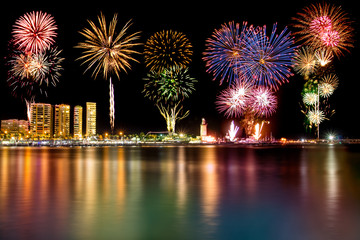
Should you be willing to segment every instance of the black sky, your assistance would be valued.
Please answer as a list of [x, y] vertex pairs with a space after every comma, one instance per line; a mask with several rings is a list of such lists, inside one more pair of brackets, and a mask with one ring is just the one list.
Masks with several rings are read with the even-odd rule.
[[[25, 4], [14, 1], [4, 5], [0, 19], [1, 34], [0, 39], [0, 119], [17, 118], [26, 119], [25, 104], [12, 96], [6, 82], [7, 72], [4, 59], [8, 53], [7, 46], [13, 24], [17, 18], [29, 11], [41, 10], [53, 15], [58, 26], [57, 44], [63, 51], [64, 62], [62, 76], [57, 87], [48, 90], [48, 98], [40, 97], [36, 101], [56, 104], [85, 105], [86, 101], [97, 101], [98, 119], [98, 132], [102, 133], [110, 129], [109, 123], [108, 82], [100, 78], [93, 80], [90, 73], [83, 74], [84, 68], [76, 59], [80, 54], [80, 50], [72, 48], [82, 39], [78, 31], [87, 26], [87, 19], [95, 20], [101, 10], [110, 21], [114, 13], [118, 13], [119, 28], [130, 19], [134, 20], [130, 32], [141, 31], [141, 42], [145, 42], [154, 32], [166, 29], [171, 29], [184, 32], [193, 44], [194, 55], [190, 68], [190, 74], [199, 81], [196, 87], [196, 91], [185, 104], [185, 108], [190, 109], [190, 116], [179, 123], [176, 128], [198, 134], [201, 118], [207, 118], [210, 130], [223, 136], [230, 120], [216, 112], [214, 101], [219, 91], [225, 88], [226, 84], [219, 86], [219, 81], [212, 81], [212, 77], [205, 72], [205, 64], [202, 60], [202, 53], [205, 49], [205, 40], [222, 24], [230, 21], [241, 22], [246, 21], [250, 24], [259, 25], [271, 25], [277, 21], [279, 30], [291, 24], [291, 18], [304, 7], [316, 1], [290, 1], [286, 0], [264, 1], [187, 1], [135, 1], [131, 2], [123, 1], [30, 1]], [[157, 109], [142, 95], [143, 83], [142, 78], [147, 74], [141, 54], [138, 58], [141, 63], [133, 63], [131, 72], [121, 74], [121, 81], [114, 80], [116, 108], [115, 129], [127, 133], [134, 133], [165, 130], [166, 126]], [[357, 40], [352, 52], [339, 60], [335, 60], [335, 69], [340, 79], [340, 85], [330, 100], [336, 112], [332, 119], [321, 125], [322, 134], [332, 131], [345, 137], [360, 138], [360, 128], [356, 117], [359, 106], [358, 95], [360, 84], [358, 78], [360, 55]], [[301, 77], [295, 75], [289, 79], [289, 83], [283, 85], [277, 93], [279, 102], [278, 109], [271, 119], [271, 131], [275, 137], [299, 138], [308, 135], [305, 130], [299, 104], [303, 81]], [[358, 37], [358, 32], [360, 11], [355, 1], [331, 1], [346, 11], [354, 22], [356, 41]], [[144, 49], [139, 47], [140, 52]]]

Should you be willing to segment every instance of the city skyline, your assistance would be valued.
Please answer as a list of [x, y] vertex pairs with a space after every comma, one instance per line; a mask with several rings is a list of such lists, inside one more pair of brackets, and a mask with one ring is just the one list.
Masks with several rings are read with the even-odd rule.
[[[94, 80], [89, 73], [83, 74], [84, 68], [75, 59], [80, 56], [79, 50], [73, 48], [79, 41], [81, 37], [78, 33], [86, 24], [87, 19], [95, 20], [101, 10], [109, 18], [115, 13], [119, 13], [119, 24], [125, 24], [129, 19], [133, 19], [133, 32], [142, 30], [141, 37], [142, 44], [155, 32], [165, 29], [171, 29], [184, 32], [194, 47], [194, 53], [190, 67], [190, 74], [198, 80], [194, 94], [185, 104], [186, 108], [190, 109], [190, 115], [179, 123], [177, 129], [187, 131], [194, 134], [198, 133], [201, 119], [205, 118], [208, 123], [208, 132], [215, 132], [219, 135], [225, 135], [229, 125], [233, 119], [227, 119], [215, 110], [215, 96], [228, 85], [219, 86], [218, 82], [212, 81], [212, 75], [205, 73], [205, 63], [201, 60], [205, 45], [205, 40], [211, 36], [213, 30], [220, 27], [224, 23], [231, 21], [241, 22], [248, 21], [257, 25], [271, 25], [276, 22], [282, 26], [289, 25], [292, 17], [310, 2], [306, 1], [298, 2], [294, 5], [289, 6], [289, 11], [285, 12], [277, 5], [285, 3], [280, 1], [272, 4], [267, 2], [262, 9], [255, 10], [253, 3], [246, 3], [243, 10], [239, 9], [231, 9], [230, 5], [221, 7], [224, 11], [220, 11], [215, 6], [207, 5], [195, 6], [181, 5], [175, 14], [163, 13], [162, 17], [154, 17], [150, 11], [143, 15], [133, 6], [129, 3], [112, 8], [103, 6], [98, 10], [91, 6], [84, 7], [84, 11], [79, 11], [80, 7], [75, 6], [68, 12], [69, 18], [64, 13], [64, 9], [48, 3], [36, 3], [20, 8], [11, 7], [9, 11], [1, 21], [6, 32], [1, 38], [1, 56], [5, 57], [7, 53], [6, 48], [12, 25], [16, 19], [27, 11], [40, 10], [46, 11], [53, 15], [58, 26], [59, 32], [56, 42], [64, 51], [62, 56], [65, 60], [63, 66], [64, 70], [56, 88], [49, 89], [48, 98], [40, 97], [38, 102], [48, 102], [52, 104], [64, 103], [73, 106], [92, 101], [98, 103], [98, 132], [104, 133], [110, 131], [108, 120], [108, 84], [101, 79]], [[113, 79], [115, 91], [116, 109], [115, 128], [114, 132], [123, 131], [127, 133], [135, 133], [167, 129], [166, 125], [154, 106], [144, 98], [141, 92], [144, 84], [142, 78], [146, 76], [146, 72], [143, 57], [138, 56], [140, 63], [133, 64], [131, 72], [120, 74], [120, 80]], [[360, 84], [355, 79], [359, 53], [356, 40], [355, 47], [351, 52], [335, 62], [336, 71], [340, 79], [340, 85], [332, 100], [336, 113], [332, 119], [321, 125], [322, 136], [327, 131], [333, 131], [345, 137], [359, 137], [360, 133], [353, 116], [353, 107], [351, 103], [356, 102], [356, 92]], [[269, 119], [271, 123], [270, 128], [276, 138], [289, 137], [298, 138], [308, 135], [302, 124], [303, 115], [299, 111], [300, 96], [302, 81], [301, 77], [295, 75], [290, 78], [288, 83], [282, 86], [277, 94], [279, 101], [278, 112]], [[6, 71], [5, 62], [1, 61], [1, 100], [10, 104], [3, 106], [0, 115], [0, 119], [8, 119], [12, 118], [25, 119], [26, 115], [25, 103], [11, 96], [10, 91], [6, 83]], [[350, 2], [339, 3], [350, 15], [356, 28], [359, 14]], [[167, 9], [162, 5], [155, 3], [149, 6], [149, 10], [157, 11]], [[190, 12], [186, 17], [181, 14], [181, 10]], [[139, 47], [139, 52], [144, 49]]]

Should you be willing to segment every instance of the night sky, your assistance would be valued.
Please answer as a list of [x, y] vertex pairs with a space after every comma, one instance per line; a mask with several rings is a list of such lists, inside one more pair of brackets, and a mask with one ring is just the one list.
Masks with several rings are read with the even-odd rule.
[[[279, 0], [277, 1], [200, 1], [146, 1], [133, 1], [129, 2], [121, 1], [86, 1], [81, 4], [77, 1], [47, 1], [43, 2], [31, 1], [25, 4], [12, 1], [3, 6], [0, 16], [0, 28], [2, 32], [0, 36], [0, 119], [18, 118], [26, 119], [25, 103], [11, 95], [7, 82], [7, 71], [5, 58], [8, 53], [7, 46], [14, 21], [26, 12], [41, 10], [53, 15], [58, 27], [56, 43], [63, 51], [62, 55], [65, 59], [61, 78], [56, 88], [49, 88], [47, 98], [39, 96], [36, 101], [54, 104], [70, 104], [72, 108], [76, 105], [81, 105], [85, 108], [86, 101], [93, 101], [97, 103], [98, 133], [103, 133], [110, 130], [109, 119], [108, 82], [100, 78], [94, 80], [89, 72], [83, 74], [85, 67], [75, 60], [82, 51], [73, 47], [84, 38], [77, 32], [88, 25], [86, 19], [95, 21], [101, 10], [105, 14], [108, 22], [112, 19], [114, 13], [118, 13], [118, 29], [130, 19], [134, 20], [129, 32], [142, 31], [140, 42], [144, 43], [153, 33], [165, 29], [172, 29], [185, 33], [192, 43], [194, 52], [189, 73], [198, 80], [194, 94], [184, 103], [185, 109], [190, 109], [190, 116], [177, 124], [177, 129], [198, 135], [201, 118], [206, 118], [210, 132], [224, 135], [230, 121], [216, 111], [214, 102], [218, 93], [229, 85], [225, 83], [219, 87], [219, 81], [212, 81], [212, 76], [206, 72], [202, 54], [205, 49], [205, 42], [215, 29], [230, 21], [241, 23], [246, 20], [249, 24], [270, 26], [277, 21], [279, 31], [292, 22], [291, 18], [304, 7], [316, 1], [297, 1]], [[360, 10], [355, 1], [334, 1], [337, 5], [341, 5], [354, 22], [355, 34], [355, 48], [339, 60], [335, 60], [335, 70], [340, 80], [339, 86], [330, 100], [337, 113], [331, 119], [320, 125], [322, 136], [331, 130], [345, 138], [360, 138], [360, 130], [357, 116], [359, 109], [358, 102], [360, 82], [358, 75], [360, 63], [360, 54], [357, 40], [360, 18]], [[132, 63], [132, 70], [121, 74], [120, 81], [113, 78], [115, 93], [115, 132], [122, 131], [126, 134], [152, 131], [166, 131], [166, 123], [154, 105], [143, 97], [142, 91], [144, 82], [142, 79], [147, 73], [142, 55], [136, 56], [140, 63]], [[274, 137], [300, 138], [308, 135], [303, 125], [304, 117], [300, 111], [301, 92], [304, 81], [300, 75], [293, 75], [287, 84], [282, 85], [277, 93], [279, 103], [277, 112], [270, 118], [270, 130]], [[142, 53], [143, 45], [136, 49]]]

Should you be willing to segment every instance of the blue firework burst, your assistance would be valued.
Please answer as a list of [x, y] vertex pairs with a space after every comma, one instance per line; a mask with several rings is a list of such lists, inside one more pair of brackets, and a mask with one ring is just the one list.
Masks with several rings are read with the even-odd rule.
[[247, 32], [246, 28], [247, 23], [243, 23], [243, 25], [240, 30], [240, 24], [232, 22], [227, 23], [229, 24], [223, 24], [221, 28], [214, 31], [213, 35], [208, 39], [206, 41], [206, 48], [203, 59], [206, 62], [207, 72], [213, 75], [214, 80], [219, 78], [220, 82], [220, 86], [224, 81], [231, 83], [237, 76], [235, 69], [239, 61], [242, 56], [245, 45], [246, 34]]
[[274, 24], [272, 30], [271, 35], [267, 37], [266, 30], [266, 26], [256, 28], [252, 27], [248, 28], [245, 40], [246, 47], [243, 49], [243, 53], [236, 66], [235, 71], [238, 75], [242, 75], [244, 80], [252, 82], [255, 85], [268, 87], [274, 90], [278, 90], [279, 86], [288, 81], [288, 78], [292, 75], [291, 68], [295, 48], [294, 41], [286, 27], [280, 34], [276, 34], [277, 28], [277, 24]]

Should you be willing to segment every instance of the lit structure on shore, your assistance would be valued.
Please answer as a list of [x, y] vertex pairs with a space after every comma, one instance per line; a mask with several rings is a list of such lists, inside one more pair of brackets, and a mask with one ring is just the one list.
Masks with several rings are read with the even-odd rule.
[[86, 137], [88, 137], [88, 138], [96, 135], [96, 103], [94, 102], [86, 102]]
[[82, 136], [83, 120], [82, 122], [83, 114], [83, 107], [78, 105], [74, 107], [74, 122], [73, 129], [74, 139], [78, 140], [82, 139], [83, 136]]
[[202, 118], [202, 121], [200, 125], [200, 137], [202, 138], [207, 136], [207, 123], [205, 119], [206, 118]]
[[54, 137], [57, 138], [64, 138], [66, 139], [70, 137], [70, 105], [62, 104], [58, 105], [55, 105], [54, 109], [55, 113], [54, 112], [55, 117], [54, 120]]
[[232, 142], [234, 142], [236, 138], [236, 135], [239, 129], [239, 128], [237, 125], [236, 127], [233, 120], [230, 125], [230, 127], [228, 131], [229, 136], [229, 140]]
[[31, 115], [30, 125], [31, 137], [34, 139], [50, 139], [52, 135], [53, 123], [53, 117], [52, 106], [51, 104], [43, 103], [32, 103], [30, 107], [30, 111]]
[[10, 137], [12, 138], [13, 137], [16, 139], [18, 139], [22, 137], [29, 137], [28, 133], [29, 129], [29, 123], [27, 120], [9, 119], [7, 120], [1, 120], [1, 131], [5, 136], [5, 138]]

